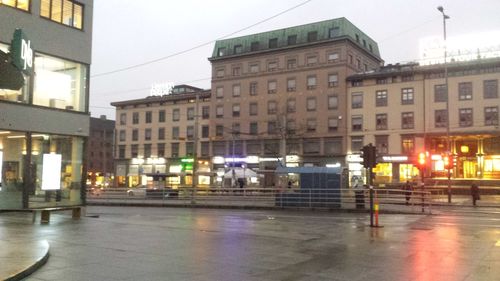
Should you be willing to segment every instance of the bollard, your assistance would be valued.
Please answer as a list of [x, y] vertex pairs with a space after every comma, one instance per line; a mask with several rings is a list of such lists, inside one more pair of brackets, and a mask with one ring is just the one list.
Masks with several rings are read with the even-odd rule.
[[379, 227], [378, 220], [379, 206], [378, 202], [375, 202], [374, 207], [375, 223], [375, 227]]

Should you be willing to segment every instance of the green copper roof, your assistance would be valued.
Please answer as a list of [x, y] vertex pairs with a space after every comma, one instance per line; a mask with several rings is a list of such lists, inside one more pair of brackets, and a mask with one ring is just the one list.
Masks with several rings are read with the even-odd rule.
[[[377, 43], [345, 18], [334, 19], [287, 28], [244, 36], [216, 41], [211, 60], [225, 57], [275, 49], [279, 49], [289, 47], [293, 45], [301, 45], [329, 41], [346, 38], [349, 38], [359, 46], [380, 59], [380, 55]], [[293, 36], [297, 36], [295, 42], [288, 43], [290, 38], [293, 42]], [[269, 46], [275, 42], [276, 46]]]

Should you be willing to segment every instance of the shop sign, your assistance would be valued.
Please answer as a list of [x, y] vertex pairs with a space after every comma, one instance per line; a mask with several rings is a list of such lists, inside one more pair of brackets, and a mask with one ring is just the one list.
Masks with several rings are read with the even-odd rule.
[[33, 68], [34, 52], [31, 44], [31, 40], [23, 33], [21, 29], [16, 29], [13, 36], [11, 54], [14, 65], [21, 71], [27, 75], [31, 75], [33, 72]]
[[349, 154], [348, 156], [347, 154], [346, 161], [349, 162], [359, 162], [357, 163], [363, 162], [363, 159], [360, 154]]
[[61, 190], [61, 176], [62, 154], [43, 154], [42, 178], [42, 183], [41, 190]]
[[382, 158], [383, 162], [390, 162], [388, 163], [395, 162], [407, 162], [408, 160], [408, 156], [383, 156]]

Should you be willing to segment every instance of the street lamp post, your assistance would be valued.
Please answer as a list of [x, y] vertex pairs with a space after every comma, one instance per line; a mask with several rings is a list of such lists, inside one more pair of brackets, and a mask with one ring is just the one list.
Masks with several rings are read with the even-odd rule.
[[[444, 9], [442, 6], [438, 6], [437, 9], [442, 14], [443, 18], [443, 27], [444, 49], [444, 71], [446, 98], [446, 121], [447, 119], [446, 128], [446, 156], [449, 157], [451, 156], [451, 150], [450, 129], [450, 125], [449, 102], [449, 98], [448, 79], [447, 56], [446, 28], [446, 20], [451, 18], [444, 13]], [[447, 166], [447, 187], [448, 203], [451, 203], [451, 169]]]

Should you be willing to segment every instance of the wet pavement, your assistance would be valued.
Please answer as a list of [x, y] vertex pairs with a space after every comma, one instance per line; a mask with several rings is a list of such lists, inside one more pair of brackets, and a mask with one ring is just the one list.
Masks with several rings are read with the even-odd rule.
[[49, 225], [32, 224], [30, 214], [0, 214], [1, 235], [27, 241], [47, 240], [50, 245], [50, 256], [47, 263], [24, 280], [254, 280], [497, 280], [500, 275], [500, 217], [498, 213], [485, 211], [480, 208], [468, 208], [458, 215], [441, 210], [438, 215], [407, 215], [387, 214], [380, 217], [381, 228], [369, 228], [369, 215], [362, 213], [349, 213], [293, 211], [246, 210], [120, 207], [87, 207], [87, 216], [79, 220], [71, 220], [71, 213], [54, 213]]

